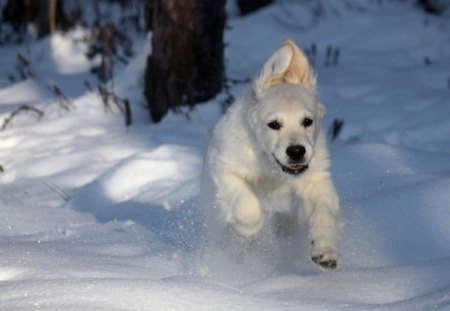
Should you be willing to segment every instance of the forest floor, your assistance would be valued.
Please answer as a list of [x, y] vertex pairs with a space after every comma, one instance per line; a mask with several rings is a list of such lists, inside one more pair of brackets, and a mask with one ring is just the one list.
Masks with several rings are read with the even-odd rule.
[[[345, 226], [341, 244], [342, 266], [335, 271], [322, 271], [309, 260], [308, 249], [304, 244], [272, 245], [252, 262], [224, 260], [220, 266], [211, 265], [203, 249], [203, 217], [197, 201], [207, 131], [220, 117], [226, 93], [183, 114], [169, 114], [160, 124], [151, 124], [142, 94], [145, 63], [150, 48], [144, 39], [135, 39], [136, 54], [129, 64], [116, 69], [115, 93], [131, 101], [133, 124], [126, 128], [123, 114], [113, 105], [106, 109], [98, 93], [85, 90], [85, 79], [95, 85], [84, 45], [74, 40], [83, 30], [55, 34], [50, 38], [21, 45], [0, 46], [0, 122], [23, 104], [43, 112], [40, 118], [34, 110], [21, 111], [0, 135], [0, 310], [403, 310], [450, 310], [450, 31], [450, 18], [427, 16], [418, 9], [401, 2], [370, 2], [348, 6], [329, 0], [323, 15], [317, 16], [294, 2], [285, 1], [246, 17], [230, 16], [225, 36], [227, 76], [234, 79], [250, 79], [285, 38], [292, 38], [306, 49], [315, 44], [317, 53], [310, 59], [317, 73], [320, 96], [327, 108], [326, 127], [330, 127], [334, 119], [344, 120], [343, 128], [337, 140], [330, 142], [333, 176], [340, 195]], [[26, 56], [38, 77], [11, 81], [17, 69], [16, 53]], [[57, 85], [69, 100], [58, 103], [48, 86]], [[327, 59], [327, 50], [339, 50], [337, 64]], [[237, 96], [245, 85], [231, 86], [231, 92]]]

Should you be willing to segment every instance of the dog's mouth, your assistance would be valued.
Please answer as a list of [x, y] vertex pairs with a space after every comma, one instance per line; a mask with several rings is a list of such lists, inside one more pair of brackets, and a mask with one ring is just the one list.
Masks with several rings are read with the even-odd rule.
[[283, 171], [289, 174], [294, 175], [298, 175], [302, 173], [308, 168], [308, 164], [304, 163], [294, 163], [287, 165], [282, 164], [275, 156], [275, 159], [276, 161]]

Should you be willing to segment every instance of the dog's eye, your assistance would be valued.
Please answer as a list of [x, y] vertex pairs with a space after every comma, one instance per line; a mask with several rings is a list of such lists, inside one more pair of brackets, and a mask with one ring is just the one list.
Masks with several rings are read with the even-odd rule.
[[302, 125], [306, 128], [312, 125], [313, 124], [313, 120], [310, 118], [306, 118], [302, 121]]
[[279, 130], [281, 128], [281, 124], [277, 121], [273, 121], [267, 124], [269, 128], [273, 129], [274, 130]]

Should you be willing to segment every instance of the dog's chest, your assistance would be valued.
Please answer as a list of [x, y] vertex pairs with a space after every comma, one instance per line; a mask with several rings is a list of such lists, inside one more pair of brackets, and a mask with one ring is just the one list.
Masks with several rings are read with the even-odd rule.
[[284, 212], [291, 210], [293, 203], [294, 190], [291, 184], [281, 179], [273, 178], [273, 176], [265, 176], [260, 178], [257, 182], [252, 183], [251, 185], [253, 192], [258, 198], [262, 205], [265, 210]]

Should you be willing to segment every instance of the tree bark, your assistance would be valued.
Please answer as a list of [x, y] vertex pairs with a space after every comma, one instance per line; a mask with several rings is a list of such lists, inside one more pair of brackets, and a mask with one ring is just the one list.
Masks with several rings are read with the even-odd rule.
[[50, 2], [51, 0], [41, 0], [40, 3], [38, 10], [37, 29], [39, 39], [44, 37], [50, 33], [50, 8], [51, 10]]
[[59, 0], [8, 0], [5, 5], [2, 13], [4, 21], [10, 23], [14, 28], [16, 30], [24, 29], [27, 23], [32, 23], [36, 25], [38, 37], [41, 38], [55, 31], [57, 26], [67, 26], [67, 22], [64, 14], [63, 1]]
[[170, 110], [176, 110], [180, 106], [187, 105], [192, 106], [199, 102], [205, 101], [213, 97], [221, 90], [224, 76], [223, 51], [223, 32], [225, 24], [225, 0], [153, 0], [153, 23], [152, 54], [147, 60], [145, 94], [149, 105], [151, 117], [157, 123]]
[[237, 0], [237, 4], [239, 8], [241, 15], [246, 15], [255, 11], [261, 8], [273, 3], [273, 0]]
[[145, 23], [146, 31], [150, 31], [153, 30], [153, 0], [145, 0], [145, 4], [144, 8], [145, 12], [144, 14], [145, 18]]
[[28, 1], [24, 0], [8, 0], [3, 8], [2, 12], [2, 16], [3, 22], [7, 22], [12, 26], [15, 31], [22, 31], [25, 27], [26, 24], [29, 20], [29, 16], [33, 15], [34, 7]]
[[424, 11], [430, 14], [437, 15], [442, 15], [445, 9], [445, 6], [443, 5], [444, 1], [440, 1], [424, 0], [418, 0], [418, 4], [421, 6]]

